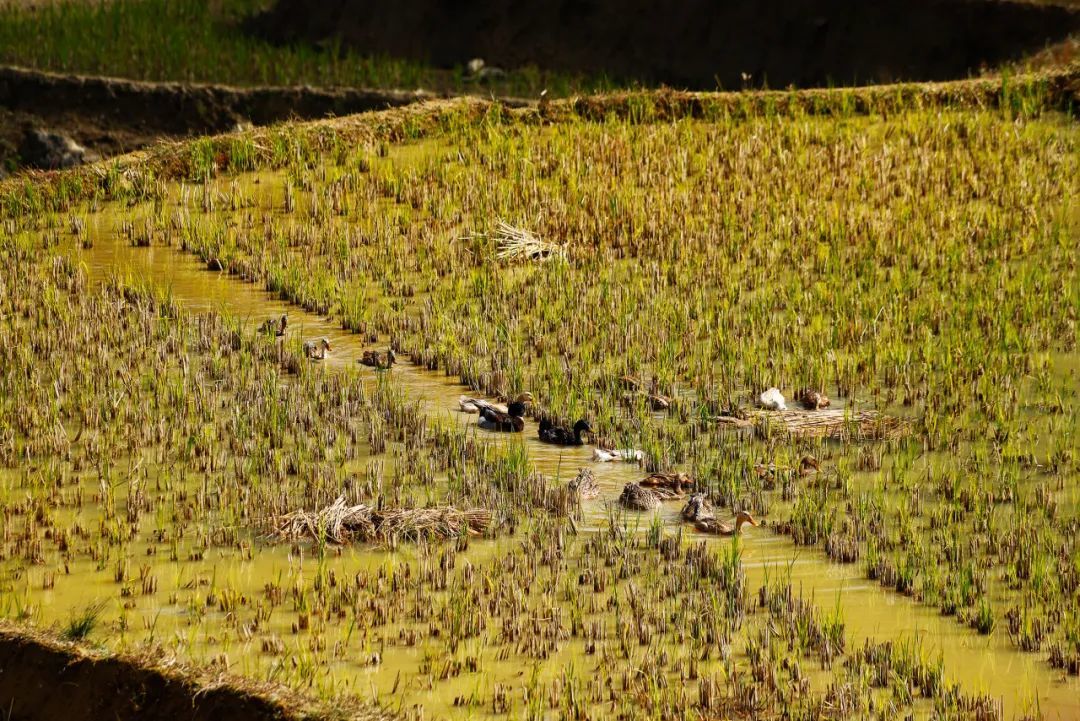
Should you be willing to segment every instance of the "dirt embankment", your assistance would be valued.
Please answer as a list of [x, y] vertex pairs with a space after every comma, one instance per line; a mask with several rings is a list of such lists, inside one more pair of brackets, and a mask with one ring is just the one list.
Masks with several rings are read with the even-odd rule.
[[390, 4], [363, 0], [281, 0], [254, 25], [263, 33], [277, 41], [320, 41], [335, 37], [362, 51], [416, 59], [450, 67], [480, 56], [490, 65], [512, 68], [531, 64], [548, 70], [608, 75], [612, 78], [706, 89], [742, 87], [748, 74], [752, 85], [813, 87], [825, 85], [964, 78], [985, 66], [1011, 61], [1080, 30], [1080, 13], [1076, 6], [997, 0], [751, 0], [679, 0], [659, 3], [652, 0], [476, 0], [465, 5], [455, 0], [399, 0]]
[[220, 85], [140, 82], [112, 78], [57, 74], [0, 65], [0, 171], [5, 159], [16, 157], [26, 127], [40, 127], [61, 131], [103, 157], [142, 148], [158, 139], [217, 133], [230, 130], [242, 121], [260, 125], [291, 119], [313, 119], [386, 109], [443, 96], [421, 91], [382, 91], [340, 88], [286, 87], [262, 87], [242, 88]]
[[312, 701], [280, 686], [253, 683], [177, 664], [167, 664], [161, 655], [143, 657], [98, 655], [60, 642], [44, 634], [4, 622], [0, 626], [0, 708], [8, 721], [173, 721], [288, 721], [304, 719], [351, 719], [355, 721], [383, 721], [393, 716], [351, 700], [324, 703]]

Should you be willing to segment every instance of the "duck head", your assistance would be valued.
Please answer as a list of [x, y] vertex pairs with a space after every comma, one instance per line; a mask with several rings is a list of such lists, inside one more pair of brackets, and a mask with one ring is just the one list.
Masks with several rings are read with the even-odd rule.
[[515, 398], [516, 402], [521, 404], [527, 406], [535, 402], [533, 395], [529, 392], [524, 392], [520, 394]]
[[280, 330], [283, 331], [287, 328], [287, 314], [282, 314], [280, 321]]
[[387, 353], [388, 365], [394, 365], [396, 362], [396, 356], [393, 349], [388, 349]]
[[592, 433], [592, 428], [586, 419], [580, 419], [574, 425], [573, 429], [575, 436], [580, 437], [582, 433]]
[[322, 337], [318, 340], [322, 348], [327, 351], [331, 351], [332, 350], [330, 342], [326, 337]]
[[746, 511], [741, 511], [737, 514], [735, 522], [737, 533], [743, 525], [748, 524], [756, 527], [759, 525], [750, 513]]

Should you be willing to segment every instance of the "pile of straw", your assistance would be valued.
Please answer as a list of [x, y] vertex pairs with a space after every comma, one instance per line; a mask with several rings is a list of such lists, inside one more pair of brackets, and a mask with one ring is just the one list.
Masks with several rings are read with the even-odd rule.
[[275, 540], [292, 541], [308, 538], [339, 544], [354, 542], [392, 542], [425, 538], [455, 538], [465, 533], [475, 535], [485, 532], [492, 526], [492, 513], [484, 509], [459, 510], [449, 507], [414, 509], [387, 509], [377, 510], [364, 504], [347, 506], [344, 497], [340, 495], [331, 505], [316, 511], [295, 511], [277, 519], [269, 536]]
[[564, 249], [558, 245], [544, 241], [530, 231], [512, 226], [501, 220], [497, 223], [496, 238], [498, 249], [496, 257], [500, 260], [510, 261], [523, 260], [546, 260], [553, 257], [564, 255]]
[[911, 431], [910, 423], [898, 417], [884, 415], [872, 410], [854, 411], [847, 409], [824, 409], [810, 411], [796, 410], [774, 411], [758, 411], [754, 417], [755, 425], [759, 433], [765, 435], [779, 431], [793, 437], [808, 438], [824, 438], [836, 440], [894, 440], [906, 435]]

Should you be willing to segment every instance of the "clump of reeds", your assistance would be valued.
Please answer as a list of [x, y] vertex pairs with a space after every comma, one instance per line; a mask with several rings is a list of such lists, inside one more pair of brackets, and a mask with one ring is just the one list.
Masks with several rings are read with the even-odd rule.
[[99, 623], [107, 603], [104, 599], [89, 604], [80, 610], [73, 613], [61, 630], [61, 639], [74, 642], [82, 641], [89, 637]]

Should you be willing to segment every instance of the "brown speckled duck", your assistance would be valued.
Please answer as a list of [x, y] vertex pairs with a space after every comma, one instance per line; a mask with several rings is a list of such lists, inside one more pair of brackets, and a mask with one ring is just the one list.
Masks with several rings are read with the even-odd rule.
[[303, 351], [306, 358], [313, 360], [323, 360], [331, 350], [331, 346], [330, 342], [325, 336], [316, 340], [308, 340], [303, 343]]
[[390, 369], [396, 362], [396, 357], [392, 348], [385, 351], [365, 350], [358, 362], [366, 366], [382, 370]]
[[640, 481], [641, 486], [652, 489], [664, 489], [670, 491], [674, 494], [680, 496], [684, 493], [692, 490], [695, 485], [694, 481], [689, 475], [682, 473], [655, 473]]
[[280, 318], [271, 318], [264, 321], [258, 328], [259, 333], [264, 334], [271, 334], [275, 336], [280, 337], [285, 334], [287, 323], [287, 314], [283, 314]]
[[624, 487], [622, 492], [618, 500], [621, 505], [630, 510], [643, 511], [652, 510], [660, 507], [661, 503], [660, 497], [650, 489], [644, 487], [636, 483], [628, 483]]
[[703, 493], [696, 493], [690, 497], [680, 513], [686, 521], [693, 523], [700, 532], [724, 536], [731, 536], [738, 535], [741, 531], [742, 526], [747, 524], [755, 526], [759, 525], [748, 511], [740, 511], [732, 522], [728, 523], [718, 521], [715, 517], [712, 507]]
[[794, 400], [802, 404], [803, 407], [808, 410], [817, 410], [829, 407], [832, 402], [824, 393], [806, 388], [797, 391], [794, 396]]
[[587, 468], [581, 468], [577, 476], [569, 482], [568, 486], [571, 492], [576, 494], [583, 500], [594, 499], [600, 495], [600, 488], [591, 470]]
[[696, 522], [695, 526], [700, 532], [723, 536], [734, 536], [740, 534], [742, 526], [748, 524], [754, 526], [759, 525], [749, 512], [741, 510], [731, 522], [722, 522], [715, 519], [704, 519]]

